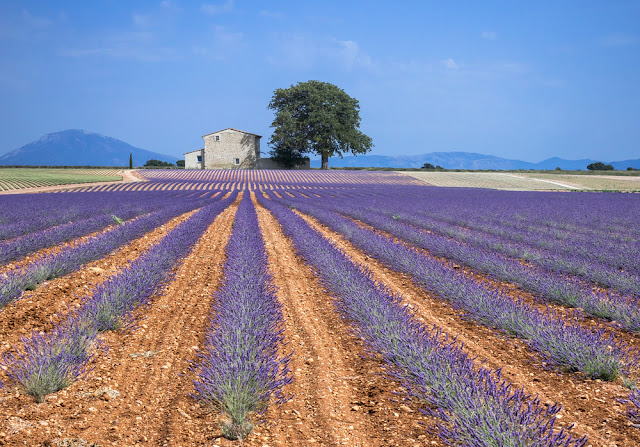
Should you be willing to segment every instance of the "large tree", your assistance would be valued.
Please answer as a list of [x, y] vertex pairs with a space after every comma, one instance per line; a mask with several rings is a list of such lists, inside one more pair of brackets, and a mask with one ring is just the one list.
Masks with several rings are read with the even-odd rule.
[[349, 152], [355, 155], [368, 152], [373, 145], [371, 138], [360, 131], [359, 103], [338, 87], [329, 83], [312, 80], [293, 85], [288, 88], [275, 90], [268, 108], [275, 111], [276, 116], [271, 126], [274, 130], [269, 143], [273, 148], [271, 152], [275, 158], [288, 158], [283, 156], [289, 152], [289, 158], [298, 159], [303, 153], [315, 153], [322, 157], [322, 169], [328, 169], [328, 157], [336, 155], [342, 157], [343, 153]]

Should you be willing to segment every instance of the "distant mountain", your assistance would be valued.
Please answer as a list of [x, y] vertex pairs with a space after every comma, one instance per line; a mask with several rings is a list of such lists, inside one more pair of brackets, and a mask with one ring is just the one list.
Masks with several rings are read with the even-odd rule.
[[[384, 167], [407, 168], [421, 168], [425, 162], [448, 169], [473, 169], [496, 170], [515, 170], [519, 169], [552, 170], [558, 167], [564, 170], [586, 170], [587, 165], [599, 160], [584, 159], [576, 160], [568, 160], [556, 157], [550, 158], [537, 163], [533, 163], [519, 160], [513, 160], [484, 154], [464, 152], [435, 152], [418, 155], [406, 156], [387, 156], [369, 155], [337, 157], [331, 157], [329, 161], [329, 167]], [[625, 170], [629, 167], [640, 168], [640, 159], [615, 162], [610, 162], [617, 170]], [[320, 168], [321, 160], [311, 160], [311, 167]]]
[[178, 160], [178, 157], [158, 153], [134, 147], [123, 141], [83, 130], [71, 129], [45, 135], [39, 139], [10, 152], [0, 156], [0, 165], [30, 165], [53, 166], [129, 166], [129, 153], [132, 154], [134, 166], [142, 166], [149, 158], [174, 163]]

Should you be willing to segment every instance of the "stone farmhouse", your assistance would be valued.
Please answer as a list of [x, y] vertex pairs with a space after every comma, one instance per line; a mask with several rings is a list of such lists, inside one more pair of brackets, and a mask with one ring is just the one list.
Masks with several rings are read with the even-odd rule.
[[[281, 167], [270, 158], [261, 158], [260, 151], [260, 135], [247, 132], [232, 128], [228, 128], [202, 136], [205, 148], [185, 153], [185, 169], [281, 169]], [[297, 169], [309, 169], [309, 162]]]

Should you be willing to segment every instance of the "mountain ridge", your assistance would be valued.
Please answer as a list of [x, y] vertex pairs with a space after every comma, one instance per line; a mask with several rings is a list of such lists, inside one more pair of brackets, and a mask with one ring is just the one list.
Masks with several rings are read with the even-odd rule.
[[[495, 156], [471, 152], [433, 152], [418, 155], [400, 156], [367, 155], [336, 157], [330, 157], [329, 162], [329, 167], [378, 167], [401, 168], [421, 168], [424, 163], [430, 163], [435, 166], [439, 165], [446, 169], [509, 170], [552, 170], [558, 167], [564, 170], [586, 170], [588, 164], [602, 160], [583, 159], [573, 160], [564, 159], [559, 157], [552, 157], [536, 163], [504, 158]], [[616, 170], [626, 170], [628, 166], [640, 170], [640, 159], [604, 162], [606, 164], [612, 164]], [[311, 160], [311, 167], [320, 167], [320, 160]]]
[[[63, 131], [46, 134], [30, 143], [0, 156], [0, 165], [51, 166], [129, 166], [129, 153], [133, 154], [134, 166], [142, 166], [148, 159], [156, 159], [172, 163], [176, 162], [176, 156], [167, 155], [135, 147], [123, 141], [94, 132], [78, 129], [68, 129]], [[330, 167], [353, 167], [420, 168], [425, 162], [448, 169], [507, 170], [552, 170], [558, 167], [564, 170], [586, 170], [587, 165], [600, 160], [585, 159], [569, 160], [558, 157], [552, 157], [536, 163], [471, 152], [434, 152], [416, 155], [395, 156], [375, 155], [346, 156], [342, 158], [332, 156], [329, 161]], [[613, 165], [616, 170], [626, 170], [628, 166], [640, 170], [640, 159], [603, 162]], [[311, 160], [311, 167], [320, 167], [320, 160]]]
[[135, 147], [123, 141], [94, 132], [77, 129], [69, 129], [47, 134], [19, 148], [0, 155], [0, 165], [49, 166], [129, 166], [129, 154], [133, 155], [134, 166], [142, 166], [148, 159], [156, 159], [172, 163], [176, 162], [177, 157], [159, 153]]

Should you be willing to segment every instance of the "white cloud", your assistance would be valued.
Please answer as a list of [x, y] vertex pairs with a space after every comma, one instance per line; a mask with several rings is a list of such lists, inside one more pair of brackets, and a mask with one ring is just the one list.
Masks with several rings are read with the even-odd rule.
[[618, 34], [613, 34], [600, 39], [599, 45], [603, 47], [618, 47], [623, 46], [634, 45], [640, 42], [640, 37], [637, 35], [617, 33]]
[[284, 18], [284, 14], [280, 12], [271, 11], [267, 10], [261, 10], [259, 14], [260, 14], [260, 16], [272, 19], [280, 19]]
[[449, 58], [447, 59], [442, 61], [442, 64], [448, 69], [455, 70], [461, 67], [460, 66], [460, 65], [456, 63], [454, 59], [453, 58]]
[[247, 46], [246, 41], [246, 34], [242, 32], [230, 30], [229, 28], [217, 25], [213, 27], [208, 38], [191, 47], [192, 54], [204, 57], [208, 57], [220, 61], [225, 61], [231, 58], [231, 56], [236, 57], [244, 52]]
[[333, 38], [318, 38], [309, 34], [281, 33], [271, 33], [270, 38], [271, 49], [266, 58], [267, 63], [280, 68], [300, 70], [310, 70], [317, 67], [328, 65], [337, 69], [349, 71], [355, 69], [365, 69], [371, 71], [377, 70], [377, 65], [369, 55], [362, 50], [356, 41], [348, 40], [340, 40]]
[[23, 8], [22, 15], [24, 20], [27, 25], [33, 28], [43, 28], [50, 25], [54, 22], [47, 18], [34, 16], [27, 10]]
[[151, 17], [147, 14], [142, 14], [136, 13], [132, 15], [132, 20], [135, 25], [139, 27], [145, 27], [149, 25], [151, 21]]
[[102, 56], [117, 59], [129, 59], [144, 62], [157, 62], [178, 59], [178, 54], [173, 48], [157, 44], [155, 34], [147, 31], [127, 31], [125, 32], [113, 33], [100, 37], [94, 45], [83, 48], [69, 48], [60, 50], [59, 54], [66, 57], [76, 58], [97, 57]]
[[481, 37], [488, 40], [493, 40], [497, 39], [498, 36], [496, 32], [488, 31], [484, 31], [481, 33]]
[[282, 32], [269, 34], [272, 48], [266, 58], [267, 63], [276, 67], [287, 69], [306, 70], [311, 69], [320, 58], [320, 52], [315, 42], [309, 35], [293, 33], [286, 33]]
[[221, 4], [210, 4], [206, 3], [201, 6], [201, 11], [209, 15], [215, 15], [233, 12], [234, 8], [234, 0], [227, 0]]
[[361, 51], [357, 42], [349, 40], [345, 41], [336, 41], [338, 45], [338, 54], [344, 65], [347, 69], [351, 69], [355, 67], [360, 68], [369, 67], [373, 65], [371, 57]]

